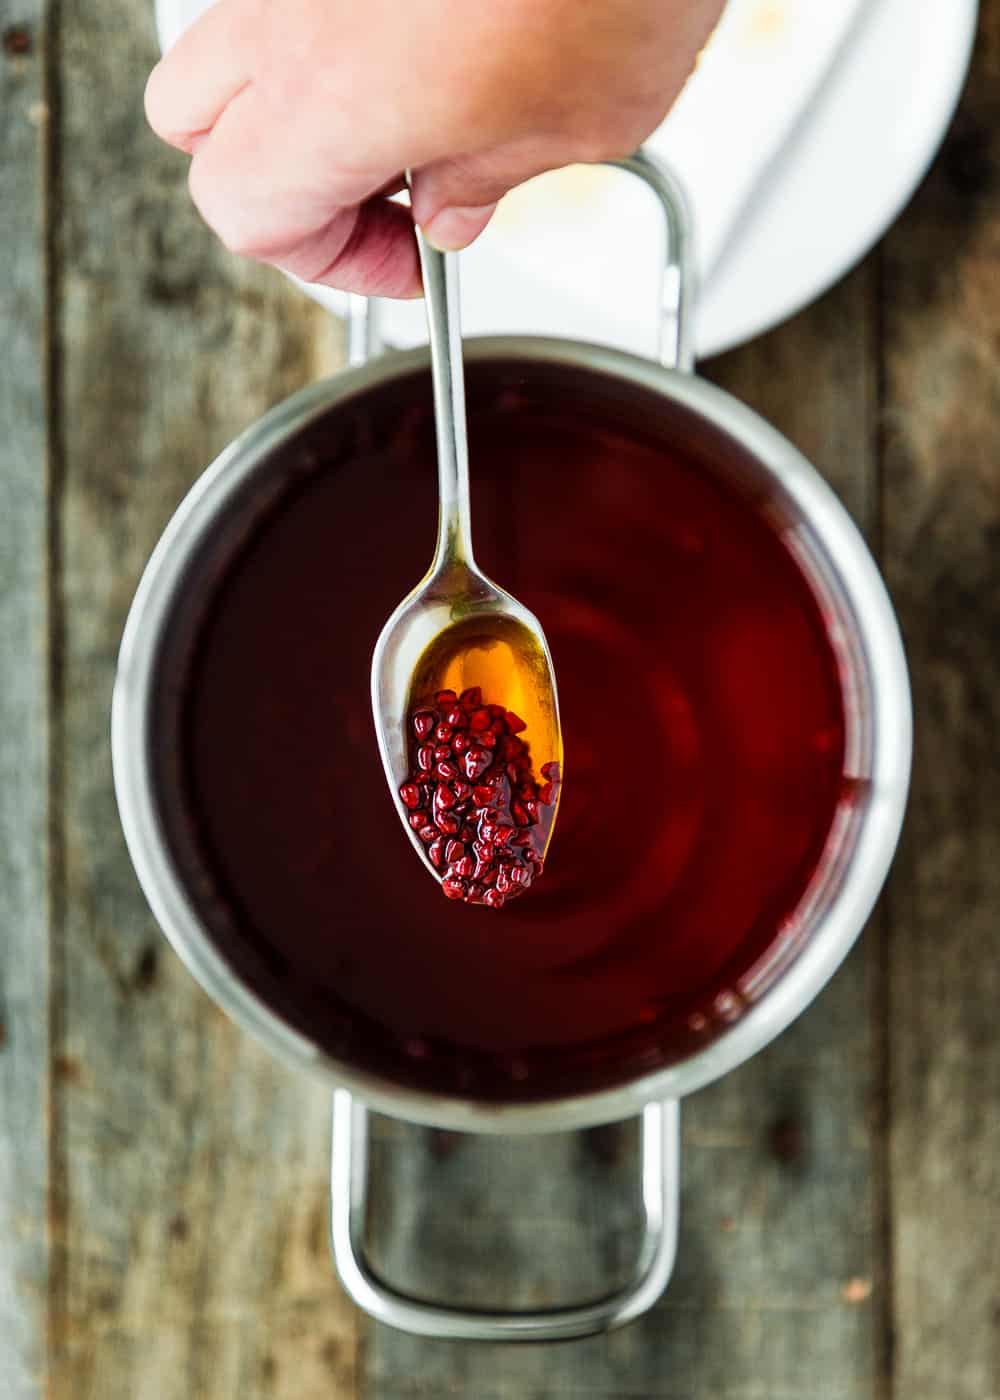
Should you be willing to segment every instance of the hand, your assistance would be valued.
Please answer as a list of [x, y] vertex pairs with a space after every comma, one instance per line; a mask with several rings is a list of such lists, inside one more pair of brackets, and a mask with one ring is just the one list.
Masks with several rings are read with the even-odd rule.
[[160, 137], [192, 155], [189, 190], [203, 217], [232, 251], [272, 263], [305, 280], [368, 294], [402, 297], [420, 295], [420, 279], [410, 211], [390, 201], [406, 168], [414, 169], [413, 214], [439, 248], [459, 249], [479, 236], [504, 192], [536, 174], [577, 161], [605, 160], [628, 154], [658, 125], [682, 86], [722, 7], [723, 0], [218, 0], [154, 69], [145, 92], [147, 117]]

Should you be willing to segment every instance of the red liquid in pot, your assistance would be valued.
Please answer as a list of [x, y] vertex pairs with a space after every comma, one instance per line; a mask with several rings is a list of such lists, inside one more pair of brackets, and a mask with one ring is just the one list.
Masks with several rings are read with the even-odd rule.
[[745, 1008], [749, 975], [778, 940], [817, 870], [844, 784], [844, 715], [837, 665], [813, 591], [770, 523], [733, 487], [640, 439], [516, 395], [480, 396], [471, 409], [475, 528], [481, 565], [543, 620], [557, 671], [565, 741], [562, 804], [542, 881], [501, 913], [445, 900], [412, 851], [383, 778], [369, 710], [369, 657], [384, 618], [427, 567], [435, 525], [433, 427], [423, 408], [290, 487], [218, 586], [188, 683], [185, 714], [188, 794], [198, 840], [248, 939], [272, 952], [286, 1006], [302, 1002], [301, 1026], [341, 1057], [429, 1087], [485, 1098], [519, 1098], [591, 1089], [623, 1080], [704, 1044]]

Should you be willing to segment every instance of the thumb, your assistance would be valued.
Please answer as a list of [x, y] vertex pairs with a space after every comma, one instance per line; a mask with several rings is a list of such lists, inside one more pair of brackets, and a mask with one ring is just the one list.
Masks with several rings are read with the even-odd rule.
[[496, 209], [496, 202], [480, 207], [446, 206], [427, 219], [419, 219], [418, 206], [414, 206], [414, 220], [420, 223], [427, 238], [434, 247], [443, 252], [459, 251], [469, 246], [484, 230]]
[[517, 180], [509, 180], [507, 170], [499, 169], [495, 152], [491, 155], [434, 161], [414, 173], [411, 201], [414, 222], [419, 224], [431, 243], [442, 251], [457, 251], [470, 245], [485, 229], [497, 206], [498, 201]]
[[552, 141], [543, 137], [532, 137], [530, 141], [518, 141], [475, 155], [434, 161], [415, 172], [412, 194], [413, 217], [434, 245], [445, 251], [456, 251], [469, 245], [485, 228], [503, 195], [526, 180], [565, 162], [565, 151], [558, 150]]

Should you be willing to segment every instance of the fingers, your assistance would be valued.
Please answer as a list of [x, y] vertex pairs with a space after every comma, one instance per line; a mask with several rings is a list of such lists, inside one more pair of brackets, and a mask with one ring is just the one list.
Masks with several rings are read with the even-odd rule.
[[323, 170], [323, 161], [305, 135], [300, 139], [293, 123], [274, 121], [254, 84], [232, 99], [207, 136], [197, 145], [189, 173], [189, 189], [198, 210], [231, 251], [269, 262], [302, 279], [368, 295], [411, 297], [421, 295], [419, 266], [409, 210], [384, 198], [381, 192], [397, 182], [361, 171]]
[[218, 0], [180, 38], [153, 70], [148, 80], [144, 97], [147, 120], [158, 136], [169, 144], [191, 153], [200, 136], [210, 131], [228, 104], [249, 82], [254, 56], [248, 46], [245, 16], [224, 0]]
[[230, 250], [269, 261], [299, 245], [309, 232], [326, 227], [337, 212], [373, 196], [386, 181], [377, 173], [357, 171], [345, 176], [318, 147], [309, 113], [281, 112], [258, 83], [251, 83], [232, 99], [195, 151], [189, 174], [189, 190], [201, 214]]
[[269, 261], [303, 280], [365, 295], [398, 298], [414, 298], [422, 295], [422, 283], [410, 209], [381, 198], [373, 198], [360, 206], [340, 211], [325, 228], [308, 236], [296, 247]]
[[[311, 55], [327, 48], [337, 0], [298, 15], [304, 31], [288, 36], [266, 0], [218, 0], [181, 38], [151, 75], [146, 92], [147, 116], [161, 138], [192, 155], [189, 184], [193, 201], [206, 221], [231, 251], [275, 264], [303, 279], [362, 293], [407, 297], [421, 294], [421, 283], [410, 214], [383, 197], [398, 187], [400, 164], [427, 162], [435, 207], [432, 239], [444, 248], [462, 248], [477, 237], [492, 216], [496, 196], [441, 203], [458, 180], [446, 178], [451, 162], [434, 162], [448, 143], [439, 138], [423, 101], [410, 110], [402, 103], [389, 104], [360, 141], [344, 93], [372, 88], [362, 55], [341, 72], [337, 59], [323, 67], [320, 82]], [[335, 27], [346, 45], [344, 15]], [[363, 159], [349, 168], [345, 160], [361, 151]], [[490, 179], [501, 194], [507, 182]], [[289, 56], [281, 46], [294, 37]], [[312, 33], [313, 43], [305, 44], [302, 33]]]

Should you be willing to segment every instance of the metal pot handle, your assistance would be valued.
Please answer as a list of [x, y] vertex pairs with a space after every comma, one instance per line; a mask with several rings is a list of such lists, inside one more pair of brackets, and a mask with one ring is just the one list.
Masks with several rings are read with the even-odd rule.
[[[658, 360], [665, 367], [690, 372], [694, 365], [692, 309], [694, 298], [694, 272], [692, 223], [686, 196], [673, 174], [656, 159], [640, 148], [631, 157], [601, 163], [633, 174], [655, 192], [662, 209], [667, 230], [666, 251], [660, 297], [660, 324]], [[348, 315], [348, 364], [353, 367], [362, 365], [382, 351], [377, 302], [357, 294], [350, 294]]]
[[353, 1301], [378, 1321], [413, 1334], [443, 1340], [516, 1341], [550, 1341], [584, 1337], [626, 1323], [644, 1313], [660, 1297], [671, 1275], [676, 1252], [679, 1209], [679, 1106], [675, 1100], [647, 1105], [641, 1115], [641, 1185], [644, 1217], [642, 1241], [631, 1278], [624, 1286], [585, 1303], [530, 1310], [495, 1311], [429, 1303], [402, 1291], [378, 1276], [367, 1259], [364, 1243], [368, 1191], [367, 1108], [344, 1089], [334, 1092], [333, 1117], [331, 1242], [334, 1260], [342, 1284]]
[[[353, 1301], [379, 1321], [411, 1333], [438, 1339], [494, 1341], [549, 1341], [587, 1336], [628, 1322], [652, 1306], [666, 1287], [675, 1259], [679, 1209], [679, 1106], [675, 1100], [646, 1105], [641, 1115], [641, 1187], [644, 1215], [643, 1236], [632, 1276], [626, 1285], [585, 1303], [532, 1310], [492, 1311], [429, 1303], [403, 1292], [378, 1276], [367, 1259], [364, 1244], [368, 1191], [367, 1109], [345, 1089], [334, 1093], [331, 1181], [331, 1238], [333, 1258], [342, 1284]], [[652, 189], [660, 201], [667, 228], [667, 248], [661, 289], [659, 361], [666, 367], [688, 372], [694, 367], [690, 312], [693, 296], [690, 220], [684, 195], [673, 176], [642, 149], [629, 158], [604, 163], [636, 175]], [[382, 350], [375, 302], [354, 294], [349, 301], [348, 359], [351, 366], [362, 365]]]

